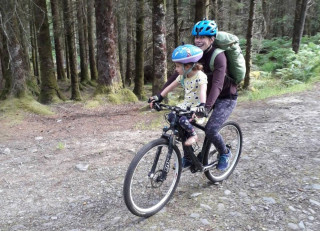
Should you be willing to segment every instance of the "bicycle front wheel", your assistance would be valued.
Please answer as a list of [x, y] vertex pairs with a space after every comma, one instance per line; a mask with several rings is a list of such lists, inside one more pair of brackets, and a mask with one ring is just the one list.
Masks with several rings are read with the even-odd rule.
[[[153, 215], [162, 209], [174, 194], [180, 178], [181, 172], [181, 155], [179, 149], [175, 146], [174, 146], [169, 166], [165, 166], [165, 160], [166, 160], [169, 148], [169, 140], [162, 138], [160, 138], [149, 143], [140, 149], [140, 150], [136, 155], [129, 166], [125, 178], [123, 191], [125, 204], [132, 213], [138, 216], [144, 217], [148, 217]], [[169, 170], [165, 179], [163, 178], [164, 174], [163, 173], [165, 168]]]
[[205, 150], [204, 157], [204, 165], [215, 164], [214, 167], [205, 172], [206, 177], [211, 181], [215, 183], [216, 182], [220, 182], [228, 178], [234, 170], [239, 160], [241, 154], [242, 144], [242, 133], [240, 127], [237, 123], [229, 121], [221, 126], [219, 133], [222, 137], [225, 143], [227, 148], [231, 151], [232, 154], [230, 158], [228, 167], [225, 171], [221, 171], [216, 168], [216, 166], [218, 163], [219, 155], [213, 144], [208, 142]]

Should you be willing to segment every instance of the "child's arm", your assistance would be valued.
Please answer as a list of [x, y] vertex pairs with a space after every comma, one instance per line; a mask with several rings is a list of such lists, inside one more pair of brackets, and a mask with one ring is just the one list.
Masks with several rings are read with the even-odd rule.
[[200, 87], [200, 103], [206, 103], [207, 86], [207, 84], [201, 84]]
[[165, 96], [179, 85], [179, 82], [177, 81], [173, 81], [170, 85], [165, 88], [160, 94], [161, 94], [161, 96], [165, 97]]
[[157, 100], [158, 102], [159, 98], [161, 98], [159, 102], [161, 102], [163, 97], [164, 97], [171, 91], [179, 85], [179, 82], [175, 81], [174, 81], [161, 92], [160, 95], [155, 96], [151, 97], [150, 96], [148, 103], [149, 101], [150, 108], [153, 108], [154, 101], [156, 100], [155, 98], [156, 96]]

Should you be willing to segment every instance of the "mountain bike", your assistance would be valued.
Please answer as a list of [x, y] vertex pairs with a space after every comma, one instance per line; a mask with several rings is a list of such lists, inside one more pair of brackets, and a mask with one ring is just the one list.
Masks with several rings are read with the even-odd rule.
[[[182, 170], [182, 159], [180, 149], [182, 148], [184, 155], [188, 156], [192, 163], [189, 169], [192, 173], [203, 172], [208, 179], [213, 183], [220, 182], [227, 179], [235, 169], [240, 157], [242, 146], [242, 133], [240, 127], [237, 123], [230, 121], [223, 124], [219, 131], [225, 141], [227, 148], [231, 150], [232, 155], [229, 161], [228, 168], [223, 172], [217, 169], [219, 154], [212, 143], [211, 144], [203, 134], [203, 141], [198, 141], [195, 145], [189, 146], [182, 145], [188, 137], [184, 129], [179, 126], [179, 118], [184, 115], [188, 118], [193, 118], [194, 111], [185, 110], [175, 106], [171, 106], [164, 104], [155, 103], [154, 108], [159, 111], [166, 109], [174, 113], [174, 119], [168, 122], [168, 113], [164, 115], [169, 125], [164, 127], [161, 137], [148, 143], [141, 148], [134, 157], [127, 170], [124, 182], [123, 193], [125, 203], [130, 212], [141, 217], [148, 217], [153, 215], [162, 209], [169, 201], [172, 197], [178, 185]], [[204, 134], [205, 127], [194, 120], [192, 120], [191, 124]]]

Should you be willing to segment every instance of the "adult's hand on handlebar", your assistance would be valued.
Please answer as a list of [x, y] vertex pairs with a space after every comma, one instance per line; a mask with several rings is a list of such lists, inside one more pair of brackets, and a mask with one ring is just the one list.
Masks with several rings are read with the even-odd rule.
[[201, 118], [202, 117], [207, 117], [209, 113], [208, 114], [209, 110], [208, 112], [207, 108], [205, 108], [205, 103], [201, 103], [197, 106], [196, 115]]

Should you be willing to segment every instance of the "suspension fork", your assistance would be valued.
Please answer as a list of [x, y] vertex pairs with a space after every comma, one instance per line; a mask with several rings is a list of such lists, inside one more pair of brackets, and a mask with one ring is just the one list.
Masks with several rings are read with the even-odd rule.
[[[175, 135], [163, 135], [164, 138], [168, 139], [169, 143], [168, 147], [168, 151], [165, 162], [163, 168], [162, 174], [156, 179], [163, 182], [166, 178], [169, 171], [170, 165], [170, 160], [173, 152], [173, 148], [175, 139]], [[153, 177], [156, 170], [157, 165], [159, 160], [162, 149], [162, 146], [161, 146], [157, 148], [157, 150], [153, 163], [152, 167], [148, 175], [151, 179]]]

